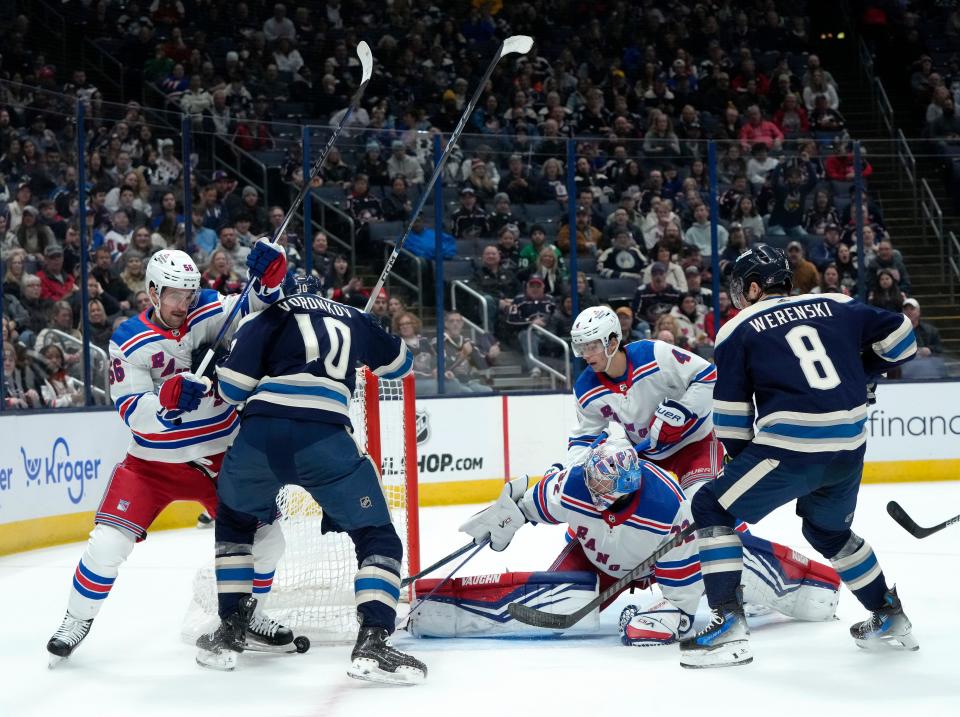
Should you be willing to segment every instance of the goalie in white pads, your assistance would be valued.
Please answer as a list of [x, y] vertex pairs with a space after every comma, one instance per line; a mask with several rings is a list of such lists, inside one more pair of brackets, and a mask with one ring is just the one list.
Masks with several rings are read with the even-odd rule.
[[[671, 535], [677, 535], [692, 522], [690, 503], [675, 479], [650, 461], [641, 460], [617, 424], [610, 425], [611, 439], [589, 451], [585, 464], [549, 472], [540, 483], [528, 490], [526, 476], [509, 481], [495, 504], [469, 519], [460, 529], [479, 541], [489, 536], [493, 550], [503, 550], [524, 523], [566, 523], [569, 542], [547, 572], [468, 577], [455, 580], [415, 608], [408, 627], [413, 635], [423, 636], [543, 635], [543, 629], [520, 624], [510, 617], [506, 606], [515, 600], [536, 608], [559, 613], [573, 613], [645, 559]], [[833, 569], [786, 549], [749, 536], [745, 537], [750, 568], [745, 583], [748, 600], [801, 620], [831, 620], [835, 610], [839, 582]], [[638, 578], [630, 587], [644, 589], [658, 582], [664, 599], [644, 610], [629, 605], [620, 618], [623, 644], [640, 646], [670, 644], [689, 631], [703, 592], [697, 543], [692, 536], [664, 556], [649, 573]], [[414, 585], [417, 595], [430, 593], [438, 581], [420, 580]], [[597, 615], [584, 627], [596, 628]]]

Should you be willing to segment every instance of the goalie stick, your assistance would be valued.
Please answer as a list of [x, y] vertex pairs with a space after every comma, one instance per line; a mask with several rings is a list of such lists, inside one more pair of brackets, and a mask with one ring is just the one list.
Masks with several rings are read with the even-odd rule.
[[[357, 45], [356, 53], [360, 61], [362, 70], [361, 83], [351, 99], [350, 105], [333, 131], [326, 145], [320, 153], [311, 170], [309, 177], [304, 177], [303, 185], [294, 202], [286, 213], [281, 224], [270, 239], [274, 240], [286, 231], [287, 227], [305, 199], [313, 180], [319, 173], [328, 154], [353, 113], [358, 107], [371, 77], [373, 61], [371, 50], [364, 40]], [[208, 350], [196, 371], [196, 375], [202, 377], [215, 355], [215, 350], [231, 325], [237, 313], [248, 295], [253, 284], [251, 279], [244, 288], [211, 346]]]
[[[364, 311], [369, 313], [399, 255], [399, 251], [428, 200], [432, 195], [433, 188], [446, 162], [475, 108], [497, 64], [504, 56], [516, 53], [527, 54], [533, 46], [533, 38], [523, 35], [513, 35], [504, 40], [482, 78], [475, 93], [463, 113], [456, 127], [451, 134], [444, 150], [435, 166], [433, 173], [421, 193], [417, 205], [411, 213], [408, 225], [394, 247], [376, 284], [371, 292]], [[440, 232], [441, 228], [437, 226], [436, 231]]]
[[[445, 565], [477, 545], [472, 541], [437, 561], [414, 575], [402, 579], [401, 584], [401, 588], [406, 587], [416, 580], [424, 576]], [[490, 541], [488, 538], [483, 544]]]
[[662, 557], [694, 533], [697, 528], [696, 524], [691, 524], [663, 543], [645, 560], [603, 591], [598, 596], [578, 610], [569, 614], [556, 614], [542, 611], [517, 602], [508, 604], [508, 611], [513, 618], [525, 624], [552, 629], [568, 629], [605, 602], [626, 588], [638, 577], [644, 573]]
[[894, 520], [908, 532], [916, 538], [921, 539], [939, 531], [953, 524], [960, 523], [960, 515], [955, 516], [937, 525], [927, 528], [923, 528], [916, 523], [896, 501], [890, 501], [887, 505], [887, 512]]

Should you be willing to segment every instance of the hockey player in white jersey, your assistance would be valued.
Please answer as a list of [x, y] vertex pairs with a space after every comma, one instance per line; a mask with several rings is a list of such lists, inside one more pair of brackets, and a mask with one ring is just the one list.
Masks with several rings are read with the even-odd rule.
[[642, 340], [623, 346], [621, 328], [616, 314], [607, 306], [590, 307], [578, 315], [571, 331], [573, 349], [588, 365], [575, 382], [578, 424], [569, 438], [566, 467], [581, 462], [592, 444], [611, 421], [622, 425], [629, 440], [635, 445], [649, 441], [642, 457], [675, 474], [683, 490], [716, 478], [722, 465], [722, 447], [713, 435], [712, 408], [713, 387], [716, 381], [716, 368], [702, 357], [661, 341]]
[[[225, 451], [241, 424], [235, 408], [223, 401], [202, 379], [190, 373], [193, 351], [214, 341], [239, 296], [225, 297], [210, 289], [201, 290], [201, 275], [190, 256], [179, 250], [164, 250], [152, 255], [146, 270], [146, 284], [152, 307], [121, 324], [110, 339], [110, 398], [132, 434], [127, 456], [116, 466], [95, 517], [95, 526], [74, 574], [66, 614], [60, 627], [47, 643], [51, 666], [70, 655], [85, 637], [117, 577], [119, 568], [162, 510], [174, 500], [198, 500], [209, 512], [217, 509], [215, 480]], [[254, 286], [235, 320], [279, 299], [287, 264], [281, 247], [261, 238], [247, 260]], [[270, 590], [275, 566], [284, 549], [281, 529], [266, 525], [257, 534], [255, 592], [262, 594]], [[291, 632], [260, 612], [251, 622], [250, 636], [271, 643], [293, 640]]]
[[[468, 520], [460, 529], [479, 541], [489, 536], [493, 550], [503, 550], [524, 523], [566, 523], [569, 542], [547, 572], [462, 577], [439, 589], [412, 612], [409, 631], [420, 636], [521, 635], [542, 634], [542, 629], [525, 626], [510, 618], [506, 605], [517, 600], [532, 607], [563, 613], [574, 612], [643, 561], [671, 535], [677, 535], [691, 523], [689, 501], [673, 476], [638, 455], [618, 423], [609, 425], [610, 439], [588, 450], [583, 464], [548, 472], [542, 481], [528, 490], [526, 476], [509, 481], [496, 503]], [[832, 569], [779, 546], [747, 536], [749, 569], [745, 572], [746, 593], [753, 604], [766, 606], [798, 619], [827, 620], [834, 616], [839, 581]], [[671, 644], [688, 631], [703, 592], [697, 543], [691, 538], [665, 555], [648, 573], [639, 577], [630, 587], [644, 589], [657, 582], [664, 599], [644, 610], [631, 605], [622, 612], [620, 623], [623, 644], [638, 646]], [[428, 595], [438, 584], [434, 579], [415, 583], [416, 595]]]

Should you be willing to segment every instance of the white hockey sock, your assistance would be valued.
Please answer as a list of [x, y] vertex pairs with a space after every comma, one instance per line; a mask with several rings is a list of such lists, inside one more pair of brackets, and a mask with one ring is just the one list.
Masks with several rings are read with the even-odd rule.
[[98, 524], [90, 534], [90, 538], [74, 574], [68, 605], [68, 611], [74, 618], [87, 620], [95, 618], [112, 588], [119, 571], [119, 566], [127, 559], [135, 544], [135, 538], [130, 534], [113, 527]]

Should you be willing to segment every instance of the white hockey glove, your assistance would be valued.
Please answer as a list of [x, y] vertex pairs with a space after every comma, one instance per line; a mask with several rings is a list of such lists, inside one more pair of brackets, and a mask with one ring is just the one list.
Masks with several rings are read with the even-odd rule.
[[492, 549], [498, 552], [503, 550], [508, 546], [517, 530], [527, 521], [517, 504], [524, 494], [528, 483], [528, 477], [524, 475], [505, 484], [500, 496], [494, 504], [474, 515], [460, 526], [459, 530], [473, 537], [475, 544], [479, 544], [489, 537]]
[[673, 606], [667, 599], [663, 599], [642, 611], [635, 605], [628, 606], [622, 611], [619, 622], [622, 643], [627, 646], [652, 646], [672, 644], [690, 632], [694, 617]]

